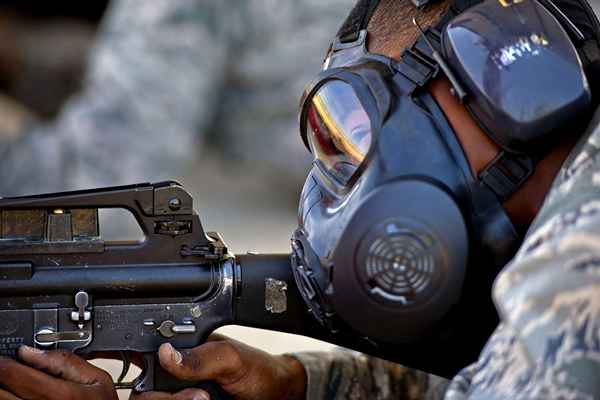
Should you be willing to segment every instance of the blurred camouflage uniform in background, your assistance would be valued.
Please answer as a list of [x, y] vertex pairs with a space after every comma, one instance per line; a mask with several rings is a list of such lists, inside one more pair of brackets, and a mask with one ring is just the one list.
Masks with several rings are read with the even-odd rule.
[[247, 0], [243, 1], [231, 0], [115, 0], [110, 6], [99, 32], [82, 92], [68, 103], [54, 122], [32, 128], [15, 141], [0, 146], [0, 193], [5, 196], [174, 178], [180, 176], [187, 163], [202, 151], [220, 152], [230, 163], [241, 163], [247, 168], [261, 168], [274, 177], [282, 177], [297, 191], [311, 160], [299, 141], [296, 111], [300, 93], [322, 61], [326, 45], [354, 0]]
[[[349, 399], [443, 399], [447, 400], [552, 399], [590, 400], [600, 398], [600, 111], [597, 111], [588, 131], [566, 161], [516, 257], [497, 278], [494, 289], [494, 297], [502, 322], [484, 348], [477, 362], [461, 371], [451, 382], [420, 372], [407, 369], [394, 364], [347, 352], [295, 354], [306, 367], [309, 382], [307, 398], [312, 400]], [[475, 315], [472, 321], [475, 327], [477, 320]]]

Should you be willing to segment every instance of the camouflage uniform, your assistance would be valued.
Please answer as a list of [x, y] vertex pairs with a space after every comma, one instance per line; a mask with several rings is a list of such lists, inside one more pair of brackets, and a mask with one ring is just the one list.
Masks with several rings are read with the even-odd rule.
[[266, 164], [277, 174], [284, 174], [300, 186], [310, 161], [307, 152], [302, 149], [297, 130], [297, 105], [303, 86], [320, 66], [327, 44], [354, 0], [152, 0], [115, 0], [108, 10], [90, 61], [90, 67], [82, 93], [67, 105], [58, 119], [50, 125], [34, 128], [15, 143], [0, 149], [0, 196], [172, 178], [181, 175], [186, 162], [194, 158], [207, 139], [220, 145], [218, 149], [227, 159]]
[[417, 372], [411, 372], [396, 365], [345, 352], [326, 354], [321, 357], [317, 354], [296, 354], [305, 366], [309, 377], [308, 399], [423, 399], [434, 398], [450, 400], [483, 399], [600, 399], [600, 110], [590, 125], [594, 128], [582, 138], [563, 167], [515, 259], [505, 268], [496, 280], [493, 293], [502, 322], [488, 342], [476, 363], [466, 368], [455, 377], [445, 390], [443, 380]]

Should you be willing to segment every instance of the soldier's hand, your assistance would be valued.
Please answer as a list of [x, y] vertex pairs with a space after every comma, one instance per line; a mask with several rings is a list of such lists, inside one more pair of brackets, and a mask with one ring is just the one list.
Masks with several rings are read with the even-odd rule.
[[10, 359], [0, 358], [0, 400], [77, 400], [81, 399], [90, 400], [117, 400], [118, 398], [109, 374], [72, 353], [61, 351], [42, 351], [23, 346], [19, 350], [19, 356], [22, 363]]
[[[160, 362], [163, 368], [177, 378], [192, 382], [214, 381], [233, 397], [238, 400], [260, 399], [265, 400], [301, 400], [305, 398], [306, 376], [304, 368], [297, 360], [287, 356], [275, 356], [220, 335], [212, 335], [205, 344], [187, 351], [178, 351], [168, 344], [162, 345], [159, 351]], [[155, 392], [150, 392], [134, 395], [133, 400], [209, 400], [208, 393], [195, 389], [189, 389], [174, 395]]]

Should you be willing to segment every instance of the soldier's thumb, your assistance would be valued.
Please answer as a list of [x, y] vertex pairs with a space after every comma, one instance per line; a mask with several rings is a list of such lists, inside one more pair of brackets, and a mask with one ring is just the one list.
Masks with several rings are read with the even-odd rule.
[[227, 342], [220, 342], [212, 341], [190, 350], [179, 351], [169, 344], [163, 344], [159, 350], [159, 357], [161, 366], [172, 375], [179, 379], [195, 382], [206, 381], [215, 381], [218, 383], [225, 384], [229, 383], [232, 374], [235, 374], [241, 368], [239, 355], [235, 351]]
[[187, 389], [180, 392], [173, 394], [162, 392], [156, 392], [134, 393], [130, 394], [129, 400], [210, 400], [209, 394], [201, 390], [197, 389]]

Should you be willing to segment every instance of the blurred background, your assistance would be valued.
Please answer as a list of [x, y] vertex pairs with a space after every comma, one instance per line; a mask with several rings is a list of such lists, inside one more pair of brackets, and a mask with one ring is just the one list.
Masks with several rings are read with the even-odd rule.
[[[4, 0], [0, 5], [0, 197], [172, 179], [182, 182], [194, 197], [195, 205], [206, 230], [220, 232], [233, 252], [289, 252], [289, 238], [296, 225], [297, 200], [311, 159], [299, 137], [296, 112], [302, 89], [319, 70], [328, 45], [355, 0], [99, 0], [83, 2], [42, 2], [31, 0]], [[329, 345], [304, 338], [237, 327], [225, 327], [221, 332], [273, 353], [328, 349]], [[117, 217], [101, 221], [112, 235], [130, 234]], [[103, 363], [115, 372], [118, 365]], [[600, 0], [591, 2], [597, 10]]]

